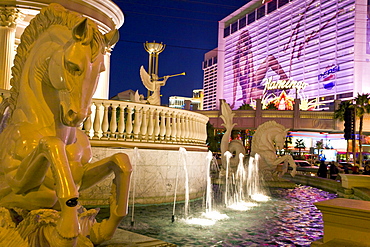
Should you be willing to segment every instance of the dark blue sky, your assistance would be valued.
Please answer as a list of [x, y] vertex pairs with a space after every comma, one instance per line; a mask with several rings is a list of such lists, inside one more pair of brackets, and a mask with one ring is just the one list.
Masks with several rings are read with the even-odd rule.
[[188, 0], [113, 0], [122, 10], [125, 16], [125, 21], [120, 30], [120, 40], [113, 50], [111, 57], [110, 97], [128, 89], [137, 90], [146, 96], [147, 91], [141, 82], [139, 74], [139, 69], [142, 64], [148, 71], [148, 54], [145, 50], [143, 45], [146, 41], [151, 42], [162, 42], [167, 45], [165, 49], [159, 56], [159, 76], [170, 75], [185, 72], [187, 75], [170, 78], [165, 86], [161, 88], [162, 98], [162, 104], [168, 104], [168, 96], [182, 96], [191, 97], [193, 89], [202, 89], [203, 73], [201, 66], [205, 53], [217, 47], [218, 21], [222, 19], [245, 4], [249, 0], [200, 0], [196, 1]]

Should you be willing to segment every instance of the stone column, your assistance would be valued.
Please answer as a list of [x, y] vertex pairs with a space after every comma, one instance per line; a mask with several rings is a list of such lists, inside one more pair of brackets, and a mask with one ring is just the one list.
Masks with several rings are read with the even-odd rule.
[[105, 71], [100, 74], [98, 83], [96, 91], [94, 95], [93, 96], [94, 99], [109, 99], [109, 90], [110, 70], [110, 55], [111, 57], [112, 48], [110, 48], [106, 50], [106, 53], [104, 57], [104, 61]]
[[24, 15], [15, 7], [4, 7], [0, 6], [0, 89], [6, 89], [6, 90], [10, 89], [11, 68], [13, 64], [13, 61], [15, 53], [14, 49], [15, 45], [15, 34], [17, 21], [23, 18]]

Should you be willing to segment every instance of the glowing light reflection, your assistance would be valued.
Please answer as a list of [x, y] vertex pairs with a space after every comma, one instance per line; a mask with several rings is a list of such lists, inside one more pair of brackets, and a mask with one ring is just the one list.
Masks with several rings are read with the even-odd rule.
[[197, 218], [190, 218], [192, 219], [187, 219], [184, 221], [188, 224], [197, 225], [206, 226], [210, 226], [215, 224], [216, 222], [217, 221], [207, 219]]
[[268, 196], [261, 194], [253, 194], [252, 196], [251, 194], [251, 199], [252, 199], [259, 202], [265, 202], [269, 201], [270, 198]]
[[227, 207], [234, 210], [242, 211], [246, 211], [258, 205], [257, 203], [249, 202], [245, 202], [241, 201], [243, 202], [236, 203], [229, 206]]
[[202, 216], [203, 216], [209, 219], [216, 220], [221, 220], [230, 218], [225, 214], [222, 214], [216, 211], [210, 211], [212, 212], [207, 212], [202, 214]]

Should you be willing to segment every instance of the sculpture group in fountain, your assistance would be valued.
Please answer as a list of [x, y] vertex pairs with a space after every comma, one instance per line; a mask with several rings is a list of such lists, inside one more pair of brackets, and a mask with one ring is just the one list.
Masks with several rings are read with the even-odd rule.
[[[269, 121], [259, 125], [253, 136], [251, 151], [251, 157], [255, 157], [257, 153], [259, 156], [258, 162], [261, 175], [266, 181], [278, 180], [288, 171], [288, 163], [293, 169], [290, 175], [294, 176], [296, 172], [296, 165], [291, 155], [286, 155], [278, 156], [276, 152], [283, 148], [288, 130], [284, 126], [273, 121]], [[229, 142], [231, 136], [232, 130], [236, 123], [233, 123], [233, 118], [235, 114], [232, 111], [229, 105], [225, 100], [221, 100], [221, 117], [224, 123], [222, 124], [226, 130], [221, 140], [222, 168], [220, 173], [221, 175], [225, 174], [226, 166], [226, 159], [224, 155], [227, 150], [234, 156], [230, 158], [229, 168], [231, 173], [235, 172], [238, 165], [240, 152], [245, 155], [245, 149], [241, 140], [235, 139]], [[283, 162], [282, 169], [278, 169], [278, 168]]]
[[[131, 165], [127, 155], [120, 153], [94, 163], [89, 163], [92, 157], [91, 148], [88, 137], [78, 128], [89, 115], [91, 99], [96, 88], [99, 75], [104, 69], [104, 56], [106, 49], [118, 41], [118, 31], [114, 30], [104, 35], [99, 32], [96, 24], [76, 13], [68, 11], [58, 4], [52, 4], [45, 8], [32, 20], [22, 35], [12, 70], [11, 96], [0, 109], [5, 109], [1, 118], [2, 132], [0, 136], [0, 246], [92, 246], [111, 238], [122, 218], [127, 214], [129, 185], [131, 173]], [[94, 220], [98, 210], [86, 210], [78, 203], [79, 191], [89, 188], [112, 173], [115, 173], [110, 201], [110, 218], [99, 223]]]
[[[253, 136], [252, 144], [251, 149], [251, 156], [254, 157], [257, 153], [259, 156], [259, 169], [262, 173], [261, 175], [265, 181], [272, 181], [279, 180], [288, 170], [288, 163], [292, 168], [291, 176], [295, 176], [296, 170], [296, 165], [291, 155], [288, 154], [280, 156], [277, 155], [277, 152], [283, 149], [287, 134], [288, 130], [282, 125], [274, 121], [269, 121], [260, 125], [256, 130]], [[278, 169], [278, 166], [283, 163], [282, 169]]]

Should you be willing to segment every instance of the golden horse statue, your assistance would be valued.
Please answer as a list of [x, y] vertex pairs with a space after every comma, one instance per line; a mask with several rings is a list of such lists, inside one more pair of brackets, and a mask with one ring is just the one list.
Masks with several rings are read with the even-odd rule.
[[[45, 8], [32, 20], [22, 36], [12, 70], [11, 96], [2, 107], [5, 111], [1, 118], [2, 132], [0, 136], [0, 206], [9, 210], [33, 212], [40, 210], [58, 210], [53, 229], [33, 227], [34, 231], [24, 229], [24, 222], [19, 222], [24, 232], [18, 233], [26, 239], [40, 231], [44, 236], [37, 236], [28, 241], [29, 246], [91, 246], [111, 238], [122, 218], [127, 215], [129, 183], [132, 169], [128, 156], [122, 152], [94, 163], [90, 163], [92, 154], [88, 136], [78, 128], [89, 115], [91, 100], [96, 87], [99, 75], [104, 69], [104, 57], [106, 49], [118, 41], [118, 30], [113, 31], [104, 35], [99, 32], [95, 23], [76, 13], [68, 11], [58, 4], [52, 4]], [[93, 222], [89, 227], [82, 226], [79, 214], [81, 210], [78, 201], [79, 191], [89, 188], [112, 173], [116, 174], [112, 186], [112, 193], [109, 218], [100, 223]], [[92, 241], [85, 245], [78, 241], [86, 236]], [[51, 215], [57, 211], [49, 211]]]

